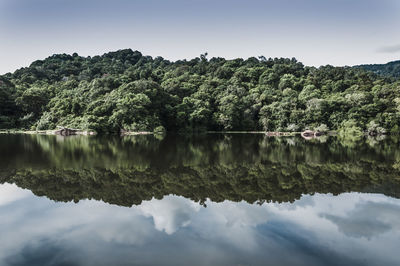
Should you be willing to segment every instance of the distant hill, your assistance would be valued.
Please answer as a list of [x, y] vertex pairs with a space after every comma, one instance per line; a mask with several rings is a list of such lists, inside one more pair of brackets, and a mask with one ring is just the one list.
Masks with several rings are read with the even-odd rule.
[[354, 67], [357, 68], [361, 68], [368, 71], [371, 71], [379, 75], [385, 76], [389, 77], [400, 78], [400, 60], [396, 60], [398, 61], [393, 61], [386, 64], [377, 64], [359, 65]]

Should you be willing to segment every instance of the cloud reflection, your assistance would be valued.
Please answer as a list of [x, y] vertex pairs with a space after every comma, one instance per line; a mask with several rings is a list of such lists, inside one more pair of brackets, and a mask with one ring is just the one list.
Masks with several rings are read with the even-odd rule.
[[158, 200], [154, 199], [149, 201], [145, 201], [137, 208], [142, 211], [144, 216], [153, 218], [154, 223], [157, 230], [164, 231], [169, 235], [175, 233], [179, 227], [184, 227], [189, 225], [194, 214], [199, 211], [201, 207], [199, 204], [186, 199], [180, 196], [167, 196], [162, 200]]
[[346, 214], [346, 216], [341, 216], [326, 214], [321, 216], [326, 218], [338, 226], [339, 231], [350, 237], [364, 237], [369, 239], [375, 236], [391, 231], [396, 231], [400, 230], [400, 206], [395, 204], [378, 202], [369, 201], [357, 204], [353, 210]]
[[400, 259], [393, 256], [400, 239], [399, 225], [400, 201], [380, 195], [353, 193], [344, 194], [337, 196], [316, 194], [312, 196], [304, 196], [294, 203], [253, 205], [243, 202], [238, 203], [227, 201], [220, 203], [206, 202], [206, 208], [186, 198], [170, 195], [161, 200], [153, 199], [133, 208], [118, 207], [101, 202], [87, 200], [77, 203], [56, 203], [43, 198], [37, 198], [11, 186], [0, 186], [0, 191], [14, 191], [17, 196], [10, 194], [8, 201], [3, 200], [0, 209], [0, 265], [173, 265], [265, 265], [266, 263], [284, 265], [362, 265], [367, 261], [372, 265], [395, 265], [400, 263]]
[[9, 184], [5, 183], [7, 184], [0, 185], [0, 206], [4, 205], [9, 204], [20, 199], [22, 199], [31, 195], [33, 194], [28, 190], [24, 190], [19, 188], [14, 184]]

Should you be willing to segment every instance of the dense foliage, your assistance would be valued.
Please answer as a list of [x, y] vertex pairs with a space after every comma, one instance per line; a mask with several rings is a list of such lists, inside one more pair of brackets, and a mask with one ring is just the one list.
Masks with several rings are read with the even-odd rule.
[[128, 49], [92, 57], [61, 54], [52, 56], [44, 60], [35, 61], [31, 65], [0, 77], [0, 128], [53, 129], [58, 125], [75, 128], [90, 129], [100, 132], [118, 132], [122, 129], [134, 131], [161, 129], [165, 128], [170, 131], [235, 130], [296, 131], [319, 128], [336, 130], [350, 125], [358, 131], [368, 130], [368, 124], [372, 123], [386, 132], [398, 132], [400, 121], [400, 84], [358, 68], [324, 66], [319, 68], [306, 67], [295, 59], [268, 59], [264, 57], [228, 60], [221, 58], [207, 59], [207, 53], [191, 60], [171, 62], [160, 57], [143, 56], [140, 52]]
[[400, 60], [396, 61], [393, 61], [386, 64], [372, 64], [356, 66], [356, 67], [364, 69], [368, 71], [371, 71], [379, 75], [385, 76], [389, 77], [400, 78]]
[[331, 137], [320, 143], [321, 139], [308, 142], [299, 138], [271, 138], [260, 135], [237, 135], [231, 136], [218, 134], [191, 138], [168, 136], [161, 140], [151, 136], [139, 136], [119, 138], [100, 138], [82, 137], [61, 139], [54, 136], [18, 135], [0, 137], [0, 148], [11, 152], [0, 155], [0, 183], [7, 182], [32, 190], [36, 195], [44, 196], [57, 201], [78, 201], [86, 198], [99, 200], [118, 205], [127, 206], [171, 194], [180, 195], [198, 202], [204, 202], [208, 198], [217, 203], [226, 200], [237, 201], [244, 200], [251, 203], [268, 201], [281, 202], [293, 202], [304, 194], [323, 193], [337, 194], [350, 191], [379, 193], [398, 198], [400, 197], [400, 152], [398, 148], [398, 139], [377, 141], [371, 139], [354, 143], [351, 147], [340, 139]]

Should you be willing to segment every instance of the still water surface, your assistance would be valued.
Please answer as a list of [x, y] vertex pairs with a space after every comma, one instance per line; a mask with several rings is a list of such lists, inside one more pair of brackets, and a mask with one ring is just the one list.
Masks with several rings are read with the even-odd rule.
[[351, 142], [331, 138], [309, 141], [298, 138], [270, 138], [259, 135], [228, 135], [216, 134], [192, 137], [176, 136], [157, 138], [153, 136], [111, 137], [69, 137], [17, 135], [0, 135], [0, 265], [272, 265], [400, 265], [400, 152], [398, 139], [387, 139], [379, 141], [373, 139]]

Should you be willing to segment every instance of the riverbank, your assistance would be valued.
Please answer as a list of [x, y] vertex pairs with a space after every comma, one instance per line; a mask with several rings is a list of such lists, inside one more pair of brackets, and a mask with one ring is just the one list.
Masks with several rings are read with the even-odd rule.
[[155, 134], [157, 133], [146, 131], [140, 131], [136, 132], [126, 131], [122, 133], [119, 135], [124, 136], [140, 135], [150, 135]]
[[[41, 135], [61, 135], [57, 133], [60, 131], [58, 130], [0, 130], [0, 134], [32, 134]], [[72, 135], [96, 135], [97, 133], [93, 131], [87, 131], [81, 130], [83, 131], [77, 131]]]
[[268, 136], [292, 136], [299, 135], [302, 133], [300, 132], [276, 132], [258, 131], [207, 131], [204, 133], [215, 134], [264, 134]]
[[[298, 132], [290, 132], [270, 131], [206, 131], [206, 133], [215, 134], [263, 134], [267, 136], [290, 137], [293, 136], [301, 135], [301, 136], [308, 131]], [[337, 135], [337, 131], [319, 132], [318, 133], [320, 134], [314, 134], [317, 133], [313, 131], [309, 131], [312, 132], [314, 137], [327, 136], [333, 136]]]
[[[206, 131], [203, 133], [212, 134], [262, 134], [268, 136], [278, 136], [287, 137], [300, 135], [305, 132], [279, 132], [257, 131]], [[0, 134], [27, 134], [48, 135], [64, 135], [60, 134], [60, 130], [56, 129], [54, 130], [0, 130]], [[151, 135], [156, 133], [148, 131], [122, 131], [119, 135], [123, 136], [144, 135]], [[97, 135], [96, 131], [80, 130], [75, 130], [72, 135]], [[332, 136], [337, 134], [336, 130], [324, 133], [324, 135]]]
[[[21, 134], [42, 135], [60, 135], [64, 136], [65, 135], [61, 134], [59, 129], [51, 130], [20, 130], [12, 129], [8, 130], [2, 129], [4, 130], [0, 130], [0, 134]], [[123, 136], [142, 135], [149, 135], [154, 134], [154, 132], [144, 131], [133, 132], [127, 131], [125, 131], [119, 135]], [[98, 134], [94, 131], [84, 130], [77, 130], [67, 136], [78, 135], [83, 135], [87, 136], [92, 135], [96, 135]]]

